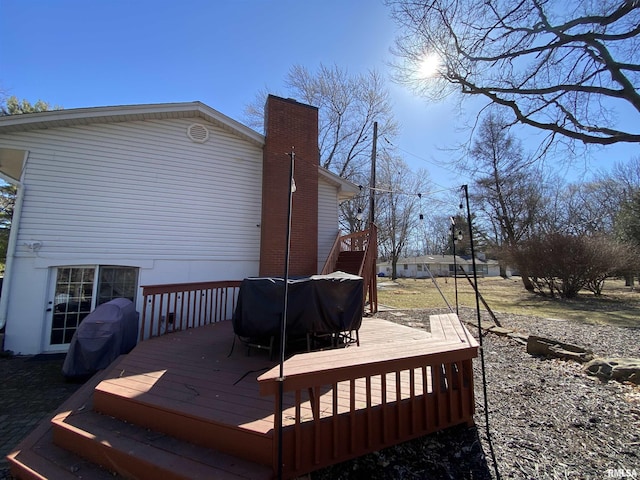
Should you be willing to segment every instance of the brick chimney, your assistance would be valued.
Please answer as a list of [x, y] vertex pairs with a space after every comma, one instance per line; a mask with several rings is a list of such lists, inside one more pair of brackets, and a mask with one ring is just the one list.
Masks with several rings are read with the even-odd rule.
[[284, 276], [285, 263], [290, 159], [289, 154], [293, 148], [295, 152], [294, 176], [296, 187], [292, 202], [291, 241], [289, 271], [290, 276], [309, 276], [317, 273], [318, 240], [318, 171], [319, 159], [318, 136], [318, 109], [295, 101], [270, 95], [267, 100], [265, 110], [265, 131], [266, 135], [263, 158], [262, 217], [261, 225], [260, 276]]

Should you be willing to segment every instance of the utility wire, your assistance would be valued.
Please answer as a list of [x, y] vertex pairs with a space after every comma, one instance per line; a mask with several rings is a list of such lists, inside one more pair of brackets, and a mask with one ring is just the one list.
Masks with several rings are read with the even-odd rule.
[[[451, 168], [446, 166], [439, 162], [429, 160], [421, 156], [400, 147], [389, 141], [386, 137], [382, 137], [384, 141], [393, 147], [407, 154], [420, 160], [447, 171], [455, 175], [459, 175], [459, 173]], [[433, 182], [435, 184], [444, 189], [444, 187]]]

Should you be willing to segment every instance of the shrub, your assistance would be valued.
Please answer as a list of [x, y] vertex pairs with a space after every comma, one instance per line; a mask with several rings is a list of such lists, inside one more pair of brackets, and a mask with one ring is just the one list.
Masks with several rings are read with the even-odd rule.
[[533, 238], [525, 242], [516, 250], [510, 253], [513, 263], [523, 267], [538, 293], [552, 297], [575, 298], [581, 289], [586, 289], [597, 295], [601, 294], [604, 282], [608, 278], [621, 275], [630, 270], [637, 269], [637, 256], [632, 246], [619, 243], [605, 236], [578, 236], [556, 233]]

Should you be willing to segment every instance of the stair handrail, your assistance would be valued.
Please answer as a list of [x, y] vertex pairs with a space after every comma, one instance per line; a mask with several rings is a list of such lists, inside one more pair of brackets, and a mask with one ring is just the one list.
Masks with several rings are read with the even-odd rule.
[[366, 250], [368, 244], [369, 234], [369, 230], [365, 230], [345, 235], [338, 234], [328, 255], [322, 270], [320, 274], [328, 274], [333, 272], [340, 252], [345, 251], [361, 251]]
[[365, 230], [353, 233], [340, 237], [341, 243], [340, 247], [340, 251], [361, 251], [366, 250], [369, 236], [369, 230]]
[[369, 297], [369, 306], [372, 313], [377, 312], [377, 280], [376, 271], [377, 249], [377, 227], [374, 223], [370, 223], [369, 229], [345, 235], [338, 235], [334, 243], [321, 272], [324, 276], [334, 271], [340, 252], [345, 251], [364, 251], [365, 253], [358, 270], [358, 275], [363, 277], [363, 286], [364, 290], [363, 301], [366, 301], [367, 293]]
[[377, 226], [372, 222], [369, 227], [365, 251], [359, 271], [359, 276], [363, 277], [364, 289], [363, 299], [367, 299], [367, 291], [369, 295], [369, 307], [371, 313], [377, 313], [377, 278], [376, 271], [377, 249]]
[[326, 275], [333, 272], [340, 252], [341, 240], [341, 236], [339, 232], [338, 233], [321, 272], [322, 275]]

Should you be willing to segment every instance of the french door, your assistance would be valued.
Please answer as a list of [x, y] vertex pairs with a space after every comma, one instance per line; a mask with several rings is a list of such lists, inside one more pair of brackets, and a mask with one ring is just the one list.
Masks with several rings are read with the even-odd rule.
[[119, 266], [63, 266], [52, 269], [50, 277], [50, 299], [47, 306], [48, 337], [45, 342], [48, 346], [47, 350], [63, 350], [68, 345], [81, 322], [96, 306], [116, 298], [127, 298], [135, 302], [137, 285], [138, 269], [133, 267]]

